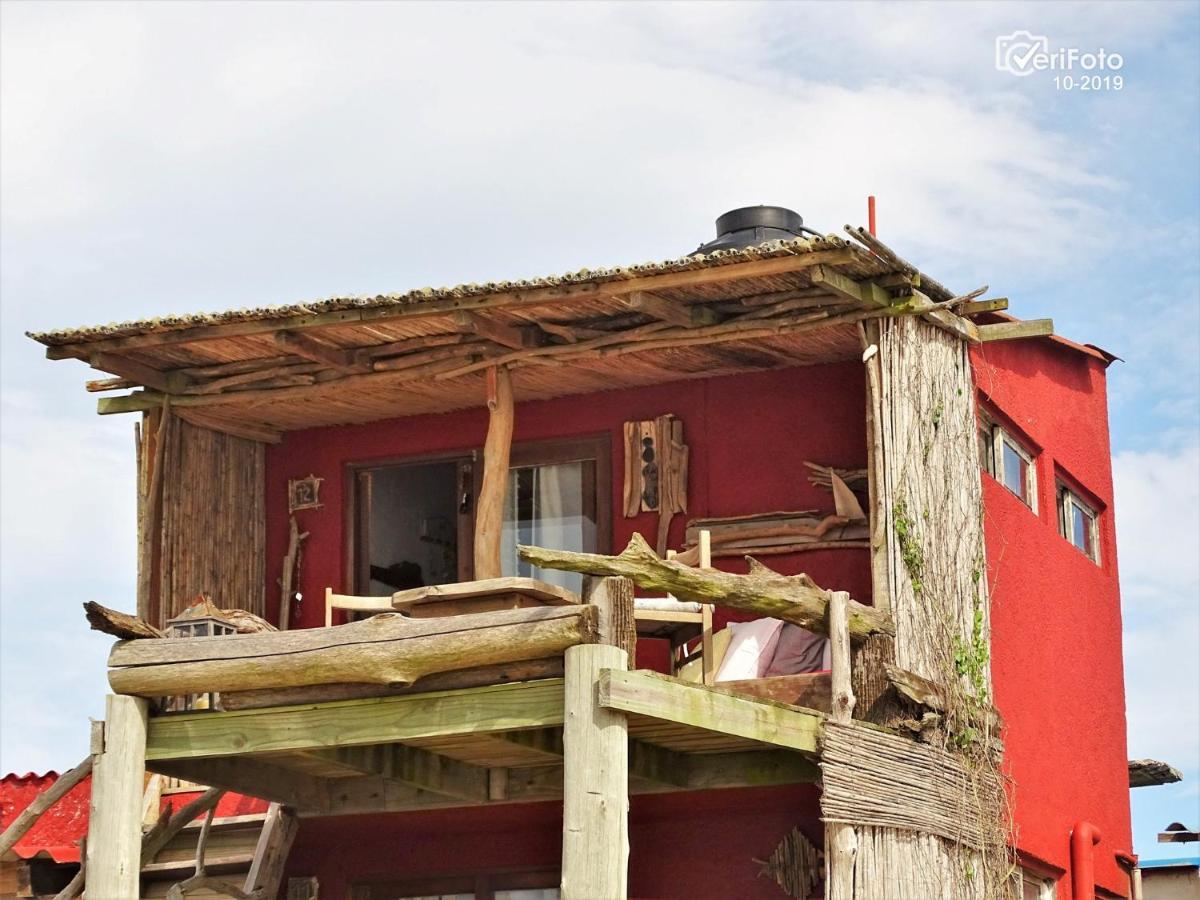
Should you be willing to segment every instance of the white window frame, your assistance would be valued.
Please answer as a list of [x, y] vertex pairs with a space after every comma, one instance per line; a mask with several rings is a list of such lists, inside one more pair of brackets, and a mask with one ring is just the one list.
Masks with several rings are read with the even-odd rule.
[[[992, 470], [993, 477], [1013, 493], [1037, 515], [1038, 509], [1037, 475], [1034, 455], [1018, 440], [1000, 425], [987, 422], [991, 430]], [[1026, 464], [1025, 490], [1028, 499], [1021, 497], [1010, 489], [1005, 478], [1004, 459], [1004, 448], [1007, 444]]]
[[[1100, 564], [1099, 513], [1094, 507], [1064, 483], [1058, 481], [1058, 494], [1060, 533], [1071, 545], [1098, 565]], [[1086, 516], [1091, 549], [1090, 553], [1074, 543], [1076, 508], [1083, 510]]]

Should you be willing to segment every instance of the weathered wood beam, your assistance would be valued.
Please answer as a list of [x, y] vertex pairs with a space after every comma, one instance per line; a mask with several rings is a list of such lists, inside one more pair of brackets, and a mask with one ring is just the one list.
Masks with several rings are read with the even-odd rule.
[[416, 620], [389, 613], [331, 628], [174, 640], [142, 640], [117, 643], [111, 652], [109, 680], [115, 691], [150, 697], [324, 684], [365, 683], [407, 685], [426, 675], [458, 669], [469, 664], [489, 665], [545, 658], [563, 653], [567, 647], [596, 640], [596, 609], [581, 605], [510, 610], [466, 616]]
[[367, 371], [368, 367], [357, 355], [354, 351], [341, 348], [319, 341], [304, 333], [293, 331], [279, 331], [274, 336], [274, 342], [280, 347], [314, 362], [320, 363], [340, 371]]
[[627, 674], [627, 653], [617, 646], [598, 644], [571, 648], [566, 654], [564, 742], [563, 832], [561, 895], [565, 900], [588, 900], [595, 897], [624, 898], [627, 894], [628, 854], [628, 749], [625, 711], [604, 703], [603, 676]]
[[[286, 805], [293, 808], [312, 811], [324, 809], [327, 802], [326, 782], [307, 773], [295, 771], [247, 756], [235, 758], [208, 758], [151, 760], [147, 764], [149, 770], [165, 775], [212, 786], [219, 791], [230, 791]], [[195, 818], [198, 812], [191, 814], [191, 819]]]
[[92, 380], [85, 382], [85, 389], [89, 392], [103, 392], [115, 390], [132, 389], [140, 386], [140, 382], [132, 379], [117, 377], [112, 378]]
[[958, 306], [955, 311], [961, 316], [973, 316], [981, 313], [1005, 311], [1009, 305], [1009, 298], [996, 298], [987, 300], [966, 302]]
[[522, 327], [502, 323], [483, 315], [468, 311], [461, 311], [455, 314], [455, 330], [461, 334], [472, 334], [489, 340], [497, 344], [513, 349], [538, 346], [545, 342], [545, 333], [535, 326]]
[[282, 433], [274, 429], [243, 422], [231, 422], [219, 416], [184, 407], [175, 411], [179, 418], [194, 425], [235, 437], [267, 444], [279, 444], [282, 440]]
[[[832, 696], [830, 721], [849, 726], [856, 703], [851, 684], [851, 648], [847, 620], [847, 608], [849, 595], [843, 592], [832, 592], [829, 606]], [[854, 860], [858, 837], [852, 823], [830, 821], [825, 824], [825, 840], [829, 851], [826, 858], [826, 878], [830, 900], [851, 900], [854, 896]]]
[[474, 296], [450, 296], [408, 304], [397, 304], [367, 309], [350, 309], [285, 316], [272, 319], [196, 326], [188, 328], [47, 347], [46, 355], [48, 359], [84, 358], [93, 353], [190, 342], [353, 323], [424, 318], [465, 310], [534, 306], [581, 298], [600, 298], [642, 290], [655, 290], [716, 283], [797, 271], [819, 265], [836, 265], [862, 260], [862, 251], [849, 247], [713, 267], [663, 273], [615, 281], [491, 293]]
[[0, 857], [4, 856], [33, 827], [44, 812], [50, 808], [75, 786], [91, 774], [93, 767], [93, 757], [89, 756], [80, 763], [62, 775], [47, 789], [38, 794], [11, 822], [0, 836]]
[[223, 692], [220, 697], [220, 709], [228, 711], [390, 696], [474, 687], [563, 676], [563, 660], [560, 655], [552, 658], [468, 668], [424, 676], [412, 685], [398, 686], [361, 684], [357, 683], [306, 686], [294, 688], [252, 690], [241, 692]]
[[[518, 546], [520, 558], [541, 567], [597, 575], [625, 576], [642, 588], [666, 592], [683, 601], [707, 603], [781, 619], [821, 633], [827, 633], [826, 612], [829, 592], [819, 587], [806, 575], [783, 576], [754, 561], [749, 574], [739, 575], [712, 569], [698, 569], [660, 558], [640, 534], [635, 532], [625, 550], [617, 556], [551, 550], [537, 547]], [[851, 601], [849, 608], [850, 628], [853, 638], [860, 640], [873, 633], [894, 633], [890, 619], [873, 608]]]
[[147, 754], [155, 771], [162, 771], [159, 761], [386, 743], [457, 734], [501, 732], [561, 725], [563, 716], [563, 682], [557, 678], [536, 681], [432, 693], [245, 711], [186, 713], [154, 718], [150, 723]]
[[685, 305], [645, 291], [635, 291], [627, 296], [626, 303], [630, 309], [640, 312], [662, 321], [686, 328], [693, 328], [714, 325], [720, 322], [721, 316], [714, 310], [703, 304]]
[[144, 781], [148, 702], [139, 698], [109, 695], [106, 700], [104, 747], [94, 763], [86, 857], [88, 894], [95, 897], [138, 897], [140, 891], [142, 799]]
[[599, 704], [603, 707], [674, 722], [710, 731], [727, 734], [808, 753], [817, 752], [823, 714], [767, 701], [735, 696], [715, 689], [689, 683], [648, 671], [623, 672], [614, 669], [602, 673], [599, 684]]
[[1054, 331], [1054, 324], [1051, 318], [978, 325], [979, 339], [984, 342], [1017, 339], [1052, 335]]
[[474, 802], [488, 801], [488, 769], [472, 765], [416, 747], [392, 744], [354, 747], [340, 747], [316, 751], [311, 754], [361, 774], [374, 775], [431, 793]]
[[937, 327], [970, 343], [980, 343], [979, 326], [957, 314], [938, 307], [930, 298], [920, 291], [913, 291], [912, 299], [923, 307], [933, 307], [922, 310], [925, 320]]
[[514, 425], [514, 403], [511, 379], [508, 369], [504, 367], [488, 368], [487, 379], [489, 422], [483, 453], [483, 476], [475, 513], [474, 564], [474, 578], [481, 580], [501, 577], [503, 573], [501, 549], [505, 499], [508, 491], [509, 465]]
[[294, 811], [276, 802], [270, 805], [255, 851], [254, 858], [243, 886], [243, 892], [268, 900], [278, 896], [289, 851], [297, 833], [299, 823]]
[[98, 352], [90, 355], [88, 362], [91, 367], [136, 382], [164, 393], [179, 393], [191, 385], [191, 378], [178, 372], [170, 372], [154, 368], [131, 358], [110, 353]]
[[818, 265], [811, 270], [809, 276], [814, 285], [823, 285], [832, 293], [863, 306], [888, 307], [894, 305], [895, 301], [889, 291], [872, 281], [857, 281], [828, 266]]

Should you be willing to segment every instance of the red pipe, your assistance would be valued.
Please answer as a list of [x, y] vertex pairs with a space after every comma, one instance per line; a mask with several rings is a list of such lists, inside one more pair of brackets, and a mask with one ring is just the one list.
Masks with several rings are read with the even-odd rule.
[[1101, 841], [1101, 832], [1089, 822], [1079, 820], [1072, 829], [1070, 850], [1072, 873], [1071, 878], [1072, 900], [1095, 900], [1095, 875], [1093, 847]]
[[872, 237], [876, 236], [876, 199], [873, 194], [868, 197], [868, 230]]

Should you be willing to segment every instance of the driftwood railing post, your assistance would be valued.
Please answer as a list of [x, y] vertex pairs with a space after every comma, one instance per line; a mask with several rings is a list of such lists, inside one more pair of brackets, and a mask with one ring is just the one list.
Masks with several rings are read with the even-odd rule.
[[[851, 723], [855, 700], [851, 686], [851, 651], [847, 617], [848, 592], [831, 592], [828, 605], [831, 660], [832, 699], [830, 721], [846, 726]], [[855, 895], [854, 884], [855, 857], [857, 849], [857, 840], [853, 824], [826, 823], [826, 900], [853, 900]]]
[[139, 897], [142, 854], [142, 813], [148, 706], [147, 699], [123, 695], [109, 695], [107, 699], [103, 746], [94, 761], [89, 826], [86, 848], [87, 889], [89, 896], [120, 898]]
[[622, 577], [591, 581], [584, 592], [599, 609], [602, 639], [611, 643], [583, 644], [569, 648], [565, 653], [564, 786], [562, 872], [561, 893], [564, 900], [624, 900], [627, 894], [628, 842], [628, 739], [625, 713], [599, 706], [598, 683], [604, 669], [628, 670], [632, 643], [632, 583]]
[[514, 404], [510, 376], [506, 367], [498, 366], [487, 370], [487, 404], [489, 411], [489, 424], [483, 452], [483, 476], [477, 505], [474, 547], [474, 580], [502, 577], [501, 535], [514, 421]]

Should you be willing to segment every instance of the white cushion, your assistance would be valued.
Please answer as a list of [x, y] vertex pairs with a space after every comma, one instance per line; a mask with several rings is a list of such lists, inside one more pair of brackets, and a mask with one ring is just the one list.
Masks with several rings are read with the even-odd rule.
[[727, 651], [715, 678], [716, 682], [739, 680], [763, 677], [772, 659], [783, 621], [768, 618], [742, 623], [730, 623], [729, 627], [732, 637]]

